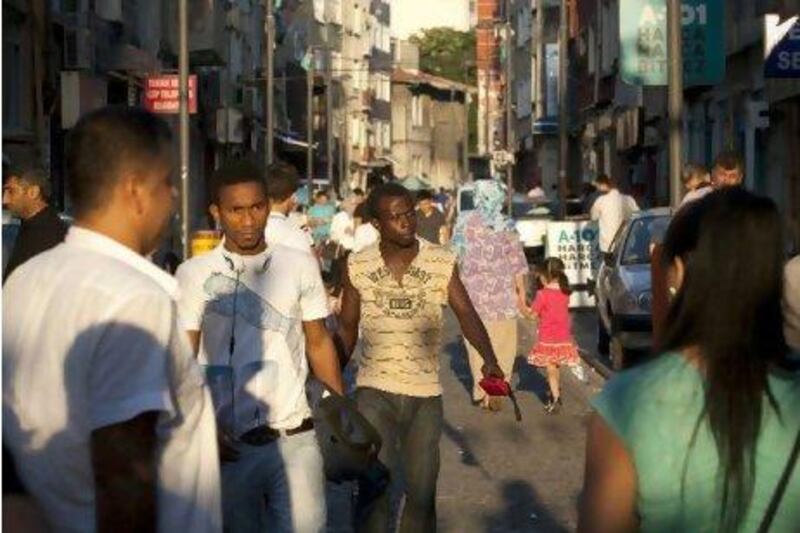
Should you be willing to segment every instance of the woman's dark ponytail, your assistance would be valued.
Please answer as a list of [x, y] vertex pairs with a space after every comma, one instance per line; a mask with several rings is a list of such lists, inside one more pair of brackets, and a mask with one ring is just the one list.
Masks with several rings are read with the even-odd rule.
[[541, 270], [541, 272], [548, 281], [557, 280], [561, 291], [566, 295], [570, 295], [572, 291], [571, 290], [569, 280], [564, 272], [565, 266], [561, 259], [555, 257], [551, 257], [546, 259]]
[[572, 291], [571, 292], [570, 284], [568, 278], [564, 272], [559, 272], [557, 275], [558, 282], [562, 293], [566, 295], [570, 295]]

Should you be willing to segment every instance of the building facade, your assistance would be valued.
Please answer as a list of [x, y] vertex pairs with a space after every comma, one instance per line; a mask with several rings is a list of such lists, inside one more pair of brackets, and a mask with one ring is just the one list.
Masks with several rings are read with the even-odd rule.
[[409, 50], [413, 45], [399, 41], [395, 46], [397, 62], [407, 68], [396, 67], [392, 76], [392, 159], [394, 166], [394, 173], [399, 180], [415, 178], [434, 189], [454, 189], [465, 180], [468, 172], [467, 152], [468, 148], [468, 98], [474, 89], [456, 82], [421, 72], [413, 67]]

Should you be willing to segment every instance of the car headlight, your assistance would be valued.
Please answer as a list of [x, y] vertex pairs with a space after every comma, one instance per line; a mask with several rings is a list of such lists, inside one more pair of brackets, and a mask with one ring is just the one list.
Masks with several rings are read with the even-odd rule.
[[652, 309], [652, 291], [645, 291], [640, 293], [637, 299], [638, 307], [643, 311], [650, 312]]
[[651, 312], [652, 304], [652, 295], [651, 291], [645, 291], [638, 294], [626, 293], [621, 294], [617, 302], [617, 307], [615, 310], [615, 314], [633, 315], [638, 314], [648, 314]]
[[631, 314], [636, 312], [638, 308], [637, 300], [635, 296], [630, 293], [626, 292], [621, 294], [618, 302], [618, 308], [615, 310], [615, 314]]

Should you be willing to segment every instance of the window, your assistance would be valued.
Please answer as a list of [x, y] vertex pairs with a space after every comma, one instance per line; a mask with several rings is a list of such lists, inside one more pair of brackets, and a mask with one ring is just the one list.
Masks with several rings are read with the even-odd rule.
[[384, 143], [383, 146], [387, 151], [391, 150], [391, 144], [392, 146], [391, 137], [391, 123], [387, 122], [382, 123], [382, 127], [384, 131], [383, 135], [384, 135], [383, 139]]
[[521, 47], [531, 39], [532, 31], [532, 16], [530, 6], [531, 5], [523, 3], [517, 11], [517, 27], [516, 31], [517, 39], [517, 46]]
[[414, 95], [412, 98], [412, 126], [419, 127], [424, 125], [423, 119], [423, 115], [422, 96], [418, 95]]

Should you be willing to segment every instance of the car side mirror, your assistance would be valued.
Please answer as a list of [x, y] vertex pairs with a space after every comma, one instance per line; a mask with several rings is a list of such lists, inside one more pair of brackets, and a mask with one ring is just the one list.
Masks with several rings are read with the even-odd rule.
[[603, 260], [606, 266], [611, 267], [613, 267], [616, 259], [614, 254], [610, 253], [604, 253], [603, 256]]

